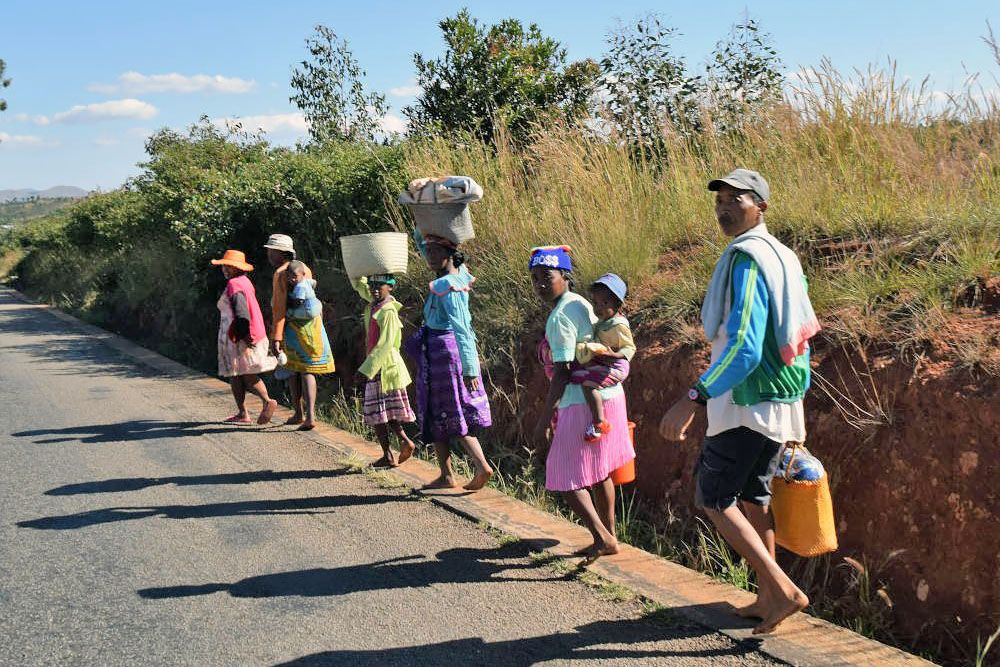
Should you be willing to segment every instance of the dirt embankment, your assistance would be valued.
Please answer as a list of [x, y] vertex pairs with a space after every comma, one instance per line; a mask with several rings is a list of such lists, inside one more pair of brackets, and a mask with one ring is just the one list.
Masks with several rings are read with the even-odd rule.
[[[956, 364], [954, 351], [970, 332], [993, 342], [989, 355], [1000, 355], [1000, 323], [994, 315], [978, 312], [957, 316], [925, 354], [907, 362], [890, 353], [879, 354], [870, 349], [828, 348], [820, 341], [814, 354], [814, 382], [806, 401], [809, 448], [823, 460], [831, 476], [840, 548], [835, 557], [849, 556], [867, 564], [874, 575], [885, 581], [897, 632], [915, 638], [937, 623], [967, 630], [973, 646], [977, 630], [985, 636], [995, 628], [1000, 601], [1000, 509], [997, 488], [1000, 477], [1000, 381], [995, 377]], [[627, 385], [631, 419], [637, 423], [638, 489], [653, 506], [668, 504], [675, 510], [691, 509], [692, 473], [705, 424], [694, 424], [694, 437], [683, 443], [664, 443], [656, 432], [660, 416], [706, 366], [706, 349], [652, 343], [648, 331]]]

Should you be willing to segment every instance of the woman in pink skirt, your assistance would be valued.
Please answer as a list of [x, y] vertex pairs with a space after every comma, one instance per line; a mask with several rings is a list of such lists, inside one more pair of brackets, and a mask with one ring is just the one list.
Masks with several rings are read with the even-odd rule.
[[567, 246], [548, 246], [533, 249], [529, 265], [535, 292], [552, 308], [546, 323], [543, 359], [551, 359], [552, 369], [549, 391], [535, 431], [536, 442], [546, 441], [554, 416], [555, 426], [546, 463], [546, 489], [563, 493], [565, 499], [593, 536], [593, 544], [577, 553], [591, 559], [619, 552], [615, 531], [615, 489], [609, 474], [634, 459], [635, 455], [629, 436], [625, 396], [620, 383], [601, 390], [606, 420], [612, 426], [597, 444], [585, 442], [584, 435], [592, 419], [581, 386], [569, 382], [578, 343], [592, 341], [596, 317], [589, 301], [572, 291], [572, 264]]

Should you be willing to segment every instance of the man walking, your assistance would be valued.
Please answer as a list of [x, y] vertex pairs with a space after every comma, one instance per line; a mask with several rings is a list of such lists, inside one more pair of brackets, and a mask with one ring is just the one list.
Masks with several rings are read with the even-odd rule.
[[787, 617], [807, 607], [808, 598], [776, 564], [773, 523], [769, 510], [772, 480], [784, 442], [803, 442], [806, 436], [802, 401], [810, 382], [808, 340], [820, 330], [808, 297], [806, 283], [798, 257], [765, 229], [764, 214], [768, 207], [769, 185], [758, 172], [738, 168], [724, 178], [711, 181], [707, 188], [716, 193], [715, 213], [723, 232], [733, 239], [717, 263], [701, 310], [705, 334], [712, 344], [712, 363], [683, 399], [678, 400], [661, 419], [660, 433], [667, 440], [683, 440], [696, 412], [706, 408], [708, 428], [697, 466], [696, 504], [703, 508], [723, 537], [752, 566], [758, 580], [758, 600], [737, 613], [762, 619], [754, 634], [769, 633]]

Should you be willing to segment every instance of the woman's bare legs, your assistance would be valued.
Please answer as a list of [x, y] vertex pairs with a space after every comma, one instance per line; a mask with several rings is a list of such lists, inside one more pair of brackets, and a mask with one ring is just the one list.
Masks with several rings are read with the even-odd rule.
[[467, 435], [461, 437], [462, 445], [468, 455], [472, 458], [476, 471], [472, 480], [467, 484], [462, 487], [467, 490], [475, 491], [484, 487], [493, 476], [494, 472], [485, 457], [481, 445], [476, 437]]
[[302, 397], [301, 380], [301, 374], [295, 373], [287, 380], [294, 414], [285, 423], [288, 425], [296, 425], [303, 423]]
[[300, 374], [302, 385], [302, 391], [304, 406], [304, 414], [305, 418], [299, 430], [308, 430], [314, 428], [315, 424], [315, 406], [317, 391], [316, 376], [308, 373]]
[[262, 405], [262, 409], [257, 421], [258, 424], [269, 424], [277, 406], [277, 402], [269, 397], [266, 387], [262, 380], [255, 374], [240, 376], [244, 389], [244, 395], [248, 391], [261, 399]]
[[383, 450], [383, 454], [381, 458], [372, 463], [372, 467], [394, 467], [396, 464], [393, 453], [390, 447], [389, 436], [389, 430], [387, 424], [376, 424], [372, 426], [378, 441]]
[[612, 536], [616, 536], [615, 505], [615, 501], [616, 493], [614, 484], [609, 477], [604, 480], [592, 488], [595, 505], [598, 513], [605, 528]]
[[230, 381], [231, 391], [237, 407], [237, 413], [233, 416], [242, 419], [248, 418], [248, 414], [246, 410], [245, 403], [246, 390], [241, 376], [231, 376]]
[[431, 489], [454, 488], [456, 485], [453, 472], [450, 463], [451, 452], [449, 443], [445, 442], [435, 441], [434, 446], [440, 470], [440, 474], [438, 478], [424, 486], [425, 489]]
[[591, 546], [578, 552], [591, 560], [603, 555], [610, 555], [618, 552], [618, 543], [614, 535], [606, 529], [591, 497], [589, 489], [584, 488], [562, 493], [564, 497], [573, 510], [580, 518], [593, 536], [594, 542]]
[[389, 422], [389, 426], [396, 435], [400, 443], [400, 454], [396, 464], [401, 464], [410, 458], [415, 451], [416, 447], [412, 440], [408, 437], [402, 425], [399, 421], [393, 420]]

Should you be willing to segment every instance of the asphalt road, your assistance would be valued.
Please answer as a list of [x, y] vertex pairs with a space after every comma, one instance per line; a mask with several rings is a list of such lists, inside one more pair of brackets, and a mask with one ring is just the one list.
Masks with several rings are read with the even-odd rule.
[[159, 376], [41, 309], [27, 306], [0, 290], [0, 664], [5, 665], [480, 665], [774, 665], [749, 647], [680, 620], [651, 615], [636, 603], [607, 602], [586, 586], [530, 559], [519, 544], [502, 545], [470, 522], [414, 495], [385, 488], [343, 466], [330, 448], [282, 426], [265, 429], [220, 424], [233, 404], [198, 391], [190, 382]]

